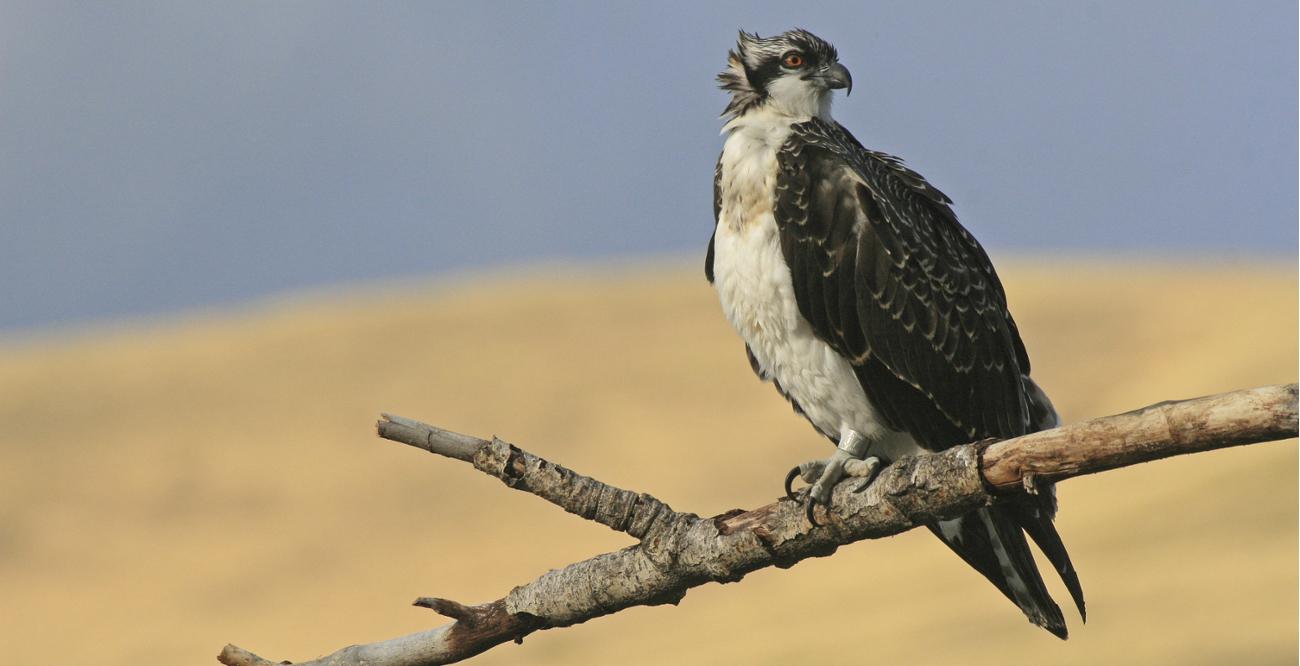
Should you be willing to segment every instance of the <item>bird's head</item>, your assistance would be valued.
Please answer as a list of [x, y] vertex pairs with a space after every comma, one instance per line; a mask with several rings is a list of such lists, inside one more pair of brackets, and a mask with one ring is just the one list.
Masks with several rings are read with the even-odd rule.
[[736, 49], [729, 52], [728, 67], [717, 77], [721, 88], [732, 93], [732, 99], [723, 116], [739, 117], [751, 109], [766, 105], [793, 117], [829, 117], [831, 90], [844, 89], [851, 92], [852, 80], [847, 69], [839, 63], [836, 49], [829, 43], [802, 29], [795, 29], [775, 37], [763, 38], [741, 31]]

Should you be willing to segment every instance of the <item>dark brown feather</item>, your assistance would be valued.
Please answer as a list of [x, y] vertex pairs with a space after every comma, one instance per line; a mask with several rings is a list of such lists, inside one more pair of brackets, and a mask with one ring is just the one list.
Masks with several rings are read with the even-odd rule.
[[[839, 125], [815, 119], [798, 125], [778, 155], [775, 217], [799, 309], [818, 337], [851, 362], [868, 398], [891, 428], [909, 433], [922, 447], [932, 451], [986, 438], [1011, 438], [1040, 427], [1046, 408], [1030, 397], [1028, 356], [1007, 306], [1003, 287], [984, 249], [958, 222], [947, 197], [893, 157], [865, 149]], [[1082, 614], [1083, 598], [1076, 573], [1052, 523], [1052, 500], [1027, 496], [1006, 506], [992, 506], [958, 520], [959, 537], [949, 541], [935, 525], [930, 528], [951, 548], [1017, 603], [1032, 621], [1064, 638], [1067, 631], [1060, 611], [1048, 593], [1027, 546], [1026, 532], [1042, 549], [1062, 577]], [[1018, 598], [996, 556], [996, 540], [1029, 590]]]
[[839, 125], [815, 119], [794, 126], [792, 135], [778, 155], [776, 217], [800, 310], [818, 336], [855, 363], [860, 375], [882, 376], [876, 362], [910, 390], [894, 385], [873, 400], [895, 426], [909, 431], [927, 449], [936, 450], [987, 437], [1011, 438], [1029, 431], [1029, 409], [1022, 380], [1024, 352], [1000, 283], [986, 253], [951, 213], [948, 198], [892, 156], [866, 150]]

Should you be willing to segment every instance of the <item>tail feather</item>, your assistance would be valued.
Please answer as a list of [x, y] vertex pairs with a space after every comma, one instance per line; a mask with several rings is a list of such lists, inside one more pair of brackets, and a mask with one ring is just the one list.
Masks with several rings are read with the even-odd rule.
[[929, 526], [932, 531], [971, 566], [981, 573], [1021, 609], [1031, 622], [1065, 640], [1068, 636], [1068, 631], [1061, 611], [1048, 592], [1029, 549], [1024, 530], [1017, 519], [1016, 511], [1001, 505], [979, 509], [960, 518]]
[[1008, 503], [1007, 507], [1016, 523], [1025, 530], [1057, 571], [1076, 605], [1082, 619], [1086, 622], [1086, 614], [1083, 593], [1079, 579], [1064, 545], [1052, 522], [1055, 511], [1054, 487], [1050, 486], [1040, 490], [1039, 495], [1024, 495]]
[[[1016, 522], [1025, 530], [1056, 569], [1074, 601], [1082, 619], [1086, 622], [1085, 604], [1082, 589], [1076, 572], [1062, 541], [1053, 524], [1056, 512], [1055, 486], [1047, 483], [1037, 494], [1020, 496], [1007, 504]], [[1060, 417], [1045, 392], [1029, 376], [1023, 376], [1024, 382], [1031, 407], [1032, 429], [1038, 431], [1059, 427], [1061, 423]]]

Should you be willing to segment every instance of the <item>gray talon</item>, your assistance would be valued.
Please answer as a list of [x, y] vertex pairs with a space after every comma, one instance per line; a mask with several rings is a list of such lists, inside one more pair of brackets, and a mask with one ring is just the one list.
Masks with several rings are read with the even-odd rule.
[[852, 491], [855, 494], [864, 491], [875, 479], [882, 464], [880, 458], [872, 456], [862, 460], [850, 460], [845, 466], [846, 473], [858, 479]]
[[796, 475], [811, 485], [808, 489], [805, 510], [805, 515], [814, 527], [819, 525], [815, 518], [815, 508], [818, 503], [829, 509], [835, 485], [846, 475], [860, 479], [853, 488], [852, 492], [862, 492], [874, 478], [882, 462], [875, 456], [865, 457], [868, 443], [860, 434], [852, 430], [846, 430], [841, 437], [840, 444], [834, 454], [827, 459], [804, 462], [791, 470], [786, 477], [784, 486], [787, 498], [798, 501], [792, 485]]

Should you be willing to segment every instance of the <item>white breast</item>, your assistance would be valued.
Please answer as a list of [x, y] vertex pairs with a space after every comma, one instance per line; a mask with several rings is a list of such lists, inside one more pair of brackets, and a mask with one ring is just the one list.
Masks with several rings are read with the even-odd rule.
[[916, 450], [911, 438], [887, 429], [869, 402], [850, 364], [815, 336], [809, 324], [798, 311], [790, 271], [783, 257], [773, 211], [773, 196], [777, 166], [775, 153], [788, 135], [788, 123], [759, 122], [745, 124], [733, 120], [721, 159], [721, 211], [714, 237], [714, 281], [725, 315], [748, 345], [768, 379], [775, 379], [788, 396], [798, 403], [815, 426], [826, 433], [841, 433], [853, 428], [873, 443], [873, 452], [893, 459]]

